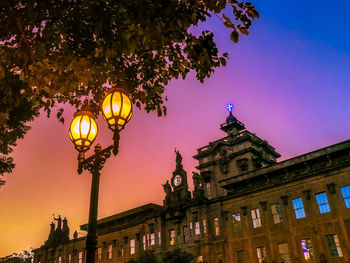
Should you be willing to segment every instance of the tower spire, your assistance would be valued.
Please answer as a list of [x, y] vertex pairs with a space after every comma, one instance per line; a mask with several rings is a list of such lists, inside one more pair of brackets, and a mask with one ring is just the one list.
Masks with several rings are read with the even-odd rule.
[[226, 118], [226, 122], [222, 124], [221, 123], [220, 129], [224, 131], [230, 135], [231, 134], [236, 134], [245, 129], [245, 128], [244, 124], [239, 121], [233, 116], [232, 111], [234, 107], [233, 104], [228, 104], [226, 107], [226, 108], [229, 112], [229, 116]]

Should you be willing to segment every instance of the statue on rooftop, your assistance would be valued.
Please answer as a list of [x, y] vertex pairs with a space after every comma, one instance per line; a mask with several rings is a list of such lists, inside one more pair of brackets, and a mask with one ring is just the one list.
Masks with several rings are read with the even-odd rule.
[[57, 224], [57, 230], [61, 230], [62, 226], [62, 220], [60, 216], [60, 214], [58, 218], [54, 218], [54, 220], [58, 221]]
[[164, 190], [166, 194], [166, 197], [169, 197], [172, 190], [168, 180], [167, 179], [166, 184], [163, 185]]
[[178, 150], [177, 151], [175, 147], [176, 159], [176, 163], [177, 165], [181, 165], [182, 161], [182, 157]]

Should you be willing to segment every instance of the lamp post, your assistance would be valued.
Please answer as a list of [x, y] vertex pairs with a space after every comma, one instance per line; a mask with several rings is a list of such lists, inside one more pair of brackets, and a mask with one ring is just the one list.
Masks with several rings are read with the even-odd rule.
[[69, 129], [69, 136], [75, 147], [78, 151], [78, 173], [81, 174], [83, 170], [88, 170], [92, 175], [92, 180], [90, 198], [89, 218], [88, 225], [88, 231], [86, 239], [86, 263], [95, 263], [95, 254], [97, 246], [97, 218], [98, 202], [99, 186], [100, 172], [107, 159], [111, 156], [111, 150], [115, 156], [119, 150], [119, 133], [130, 119], [132, 115], [132, 104], [129, 97], [124, 90], [114, 87], [108, 91], [102, 103], [102, 111], [103, 117], [107, 123], [109, 128], [113, 131], [113, 144], [103, 149], [99, 143], [95, 146], [93, 155], [85, 159], [85, 153], [90, 147], [94, 141], [98, 132], [98, 128], [95, 121], [95, 117], [91, 112], [84, 110], [75, 113]]

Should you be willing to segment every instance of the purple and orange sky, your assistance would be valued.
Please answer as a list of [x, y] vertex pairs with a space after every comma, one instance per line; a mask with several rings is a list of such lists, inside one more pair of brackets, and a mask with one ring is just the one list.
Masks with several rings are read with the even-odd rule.
[[[151, 202], [161, 204], [164, 196], [162, 184], [170, 178], [175, 165], [174, 146], [182, 153], [184, 167], [190, 179], [196, 163], [192, 156], [196, 154], [196, 149], [225, 135], [219, 128], [228, 114], [225, 108], [229, 102], [235, 105], [234, 114], [250, 131], [267, 140], [282, 156], [281, 160], [309, 152], [350, 138], [350, 22], [348, 18], [349, 2], [345, 0], [333, 4], [328, 1], [253, 1], [262, 18], [254, 21], [250, 35], [242, 38], [237, 45], [230, 41], [229, 32], [216, 17], [210, 19], [206, 26], [210, 30], [214, 31], [219, 47], [231, 55], [227, 66], [219, 69], [202, 85], [192, 74], [185, 80], [174, 80], [166, 88], [168, 115], [164, 118], [157, 118], [156, 113], [148, 114], [143, 111], [135, 110], [133, 117], [121, 134], [120, 151], [118, 156], [110, 158], [102, 171], [98, 214], [101, 218]], [[77, 153], [68, 137], [68, 128], [74, 109], [68, 107], [65, 114], [66, 122], [63, 126], [55, 118], [47, 119], [44, 113], [32, 123], [32, 130], [19, 142], [13, 154], [17, 165], [12, 175], [6, 176], [7, 184], [0, 189], [0, 257], [32, 247], [39, 247], [47, 238], [53, 214], [67, 217], [72, 234], [82, 224], [87, 223], [91, 177], [87, 172], [77, 175]], [[100, 132], [96, 140], [104, 147], [112, 142], [112, 134], [100, 117], [98, 123]], [[191, 190], [193, 180], [189, 180]]]

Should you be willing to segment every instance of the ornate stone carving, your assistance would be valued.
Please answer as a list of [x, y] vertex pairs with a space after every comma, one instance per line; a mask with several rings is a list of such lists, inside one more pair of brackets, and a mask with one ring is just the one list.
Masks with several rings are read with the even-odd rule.
[[227, 151], [225, 149], [221, 149], [223, 150], [220, 150], [219, 155], [220, 155], [220, 159], [217, 161], [219, 165], [220, 169], [223, 174], [227, 174], [229, 171], [229, 157], [227, 155]]
[[237, 161], [237, 166], [239, 170], [239, 171], [243, 173], [248, 171], [248, 160], [247, 158], [243, 158], [238, 160]]

